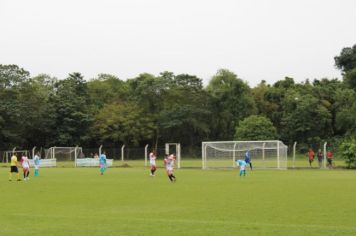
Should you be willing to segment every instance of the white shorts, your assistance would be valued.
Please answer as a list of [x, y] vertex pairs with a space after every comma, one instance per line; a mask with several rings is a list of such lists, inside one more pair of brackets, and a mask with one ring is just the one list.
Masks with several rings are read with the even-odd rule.
[[34, 165], [34, 167], [37, 171], [39, 169], [39, 165]]

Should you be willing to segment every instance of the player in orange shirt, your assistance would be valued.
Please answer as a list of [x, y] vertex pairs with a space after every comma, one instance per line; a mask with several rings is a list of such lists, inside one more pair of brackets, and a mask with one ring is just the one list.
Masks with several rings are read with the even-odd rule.
[[310, 167], [312, 167], [312, 163], [314, 160], [315, 155], [314, 151], [310, 148], [307, 155], [308, 155], [308, 156]]
[[327, 158], [328, 166], [331, 170], [332, 167], [333, 153], [329, 150], [327, 153]]

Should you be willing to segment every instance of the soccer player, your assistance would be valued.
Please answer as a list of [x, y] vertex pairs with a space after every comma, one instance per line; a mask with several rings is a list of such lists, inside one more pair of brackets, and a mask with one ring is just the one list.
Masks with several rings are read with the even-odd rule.
[[250, 169], [252, 172], [252, 163], [251, 159], [250, 150], [247, 150], [245, 154], [245, 160], [246, 164], [249, 164], [250, 165]]
[[12, 181], [12, 173], [16, 173], [17, 177], [17, 181], [20, 181], [21, 180], [19, 176], [18, 167], [17, 168], [18, 162], [17, 157], [15, 153], [14, 153], [11, 158], [10, 170], [9, 177], [9, 181]]
[[151, 173], [150, 176], [155, 176], [156, 166], [156, 155], [154, 151], [153, 151], [149, 154], [150, 164], [150, 169]]
[[333, 154], [330, 150], [327, 152], [327, 157], [328, 167], [331, 169], [332, 168]]
[[34, 159], [33, 157], [35, 171], [34, 174], [35, 177], [39, 176], [40, 159], [39, 153], [40, 152], [37, 152], [34, 157]]
[[314, 160], [315, 155], [314, 151], [310, 148], [307, 155], [308, 155], [308, 156], [310, 167], [312, 167], [312, 163]]
[[319, 167], [320, 169], [322, 167], [323, 155], [322, 151], [320, 150], [322, 149], [319, 149], [317, 155]]
[[164, 159], [164, 163], [166, 167], [167, 176], [168, 176], [171, 182], [175, 182], [176, 180], [176, 176], [175, 178], [173, 171], [174, 173], [174, 166], [175, 156], [176, 155], [172, 154], [168, 156], [167, 153]]
[[23, 174], [25, 182], [27, 180], [29, 180], [30, 166], [30, 164], [28, 158], [24, 153], [21, 159], [21, 162], [23, 170]]
[[236, 165], [240, 167], [240, 170], [239, 175], [241, 178], [242, 174], [244, 176], [246, 176], [246, 165], [247, 165], [246, 161], [242, 160], [237, 160], [236, 163]]
[[103, 175], [106, 170], [106, 153], [105, 151], [100, 155], [99, 159], [100, 169], [100, 174]]

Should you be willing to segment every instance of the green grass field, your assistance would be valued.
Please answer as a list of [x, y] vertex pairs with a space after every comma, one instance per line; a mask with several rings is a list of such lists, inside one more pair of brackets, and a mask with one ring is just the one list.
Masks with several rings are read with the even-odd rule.
[[170, 183], [164, 173], [164, 169], [158, 169], [156, 177], [149, 177], [147, 169], [140, 167], [133, 168], [110, 168], [104, 176], [100, 176], [98, 168], [42, 168], [38, 178], [33, 177], [28, 181], [8, 181], [8, 168], [0, 168], [1, 177], [0, 182], [2, 204], [0, 218], [0, 235], [203, 235], [289, 235], [356, 235], [356, 204], [354, 204], [356, 197], [356, 171], [340, 170], [291, 170], [283, 171], [273, 170], [248, 172], [248, 176], [244, 178], [237, 177], [237, 170], [214, 170], [184, 169], [176, 171], [177, 183]]

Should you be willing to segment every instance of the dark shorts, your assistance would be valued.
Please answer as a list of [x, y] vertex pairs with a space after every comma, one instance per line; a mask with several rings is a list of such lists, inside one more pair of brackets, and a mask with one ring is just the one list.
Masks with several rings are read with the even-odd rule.
[[18, 173], [18, 169], [17, 166], [11, 166], [10, 172], [13, 173]]
[[332, 159], [328, 159], [327, 161], [329, 162], [327, 163], [331, 165], [332, 163]]

